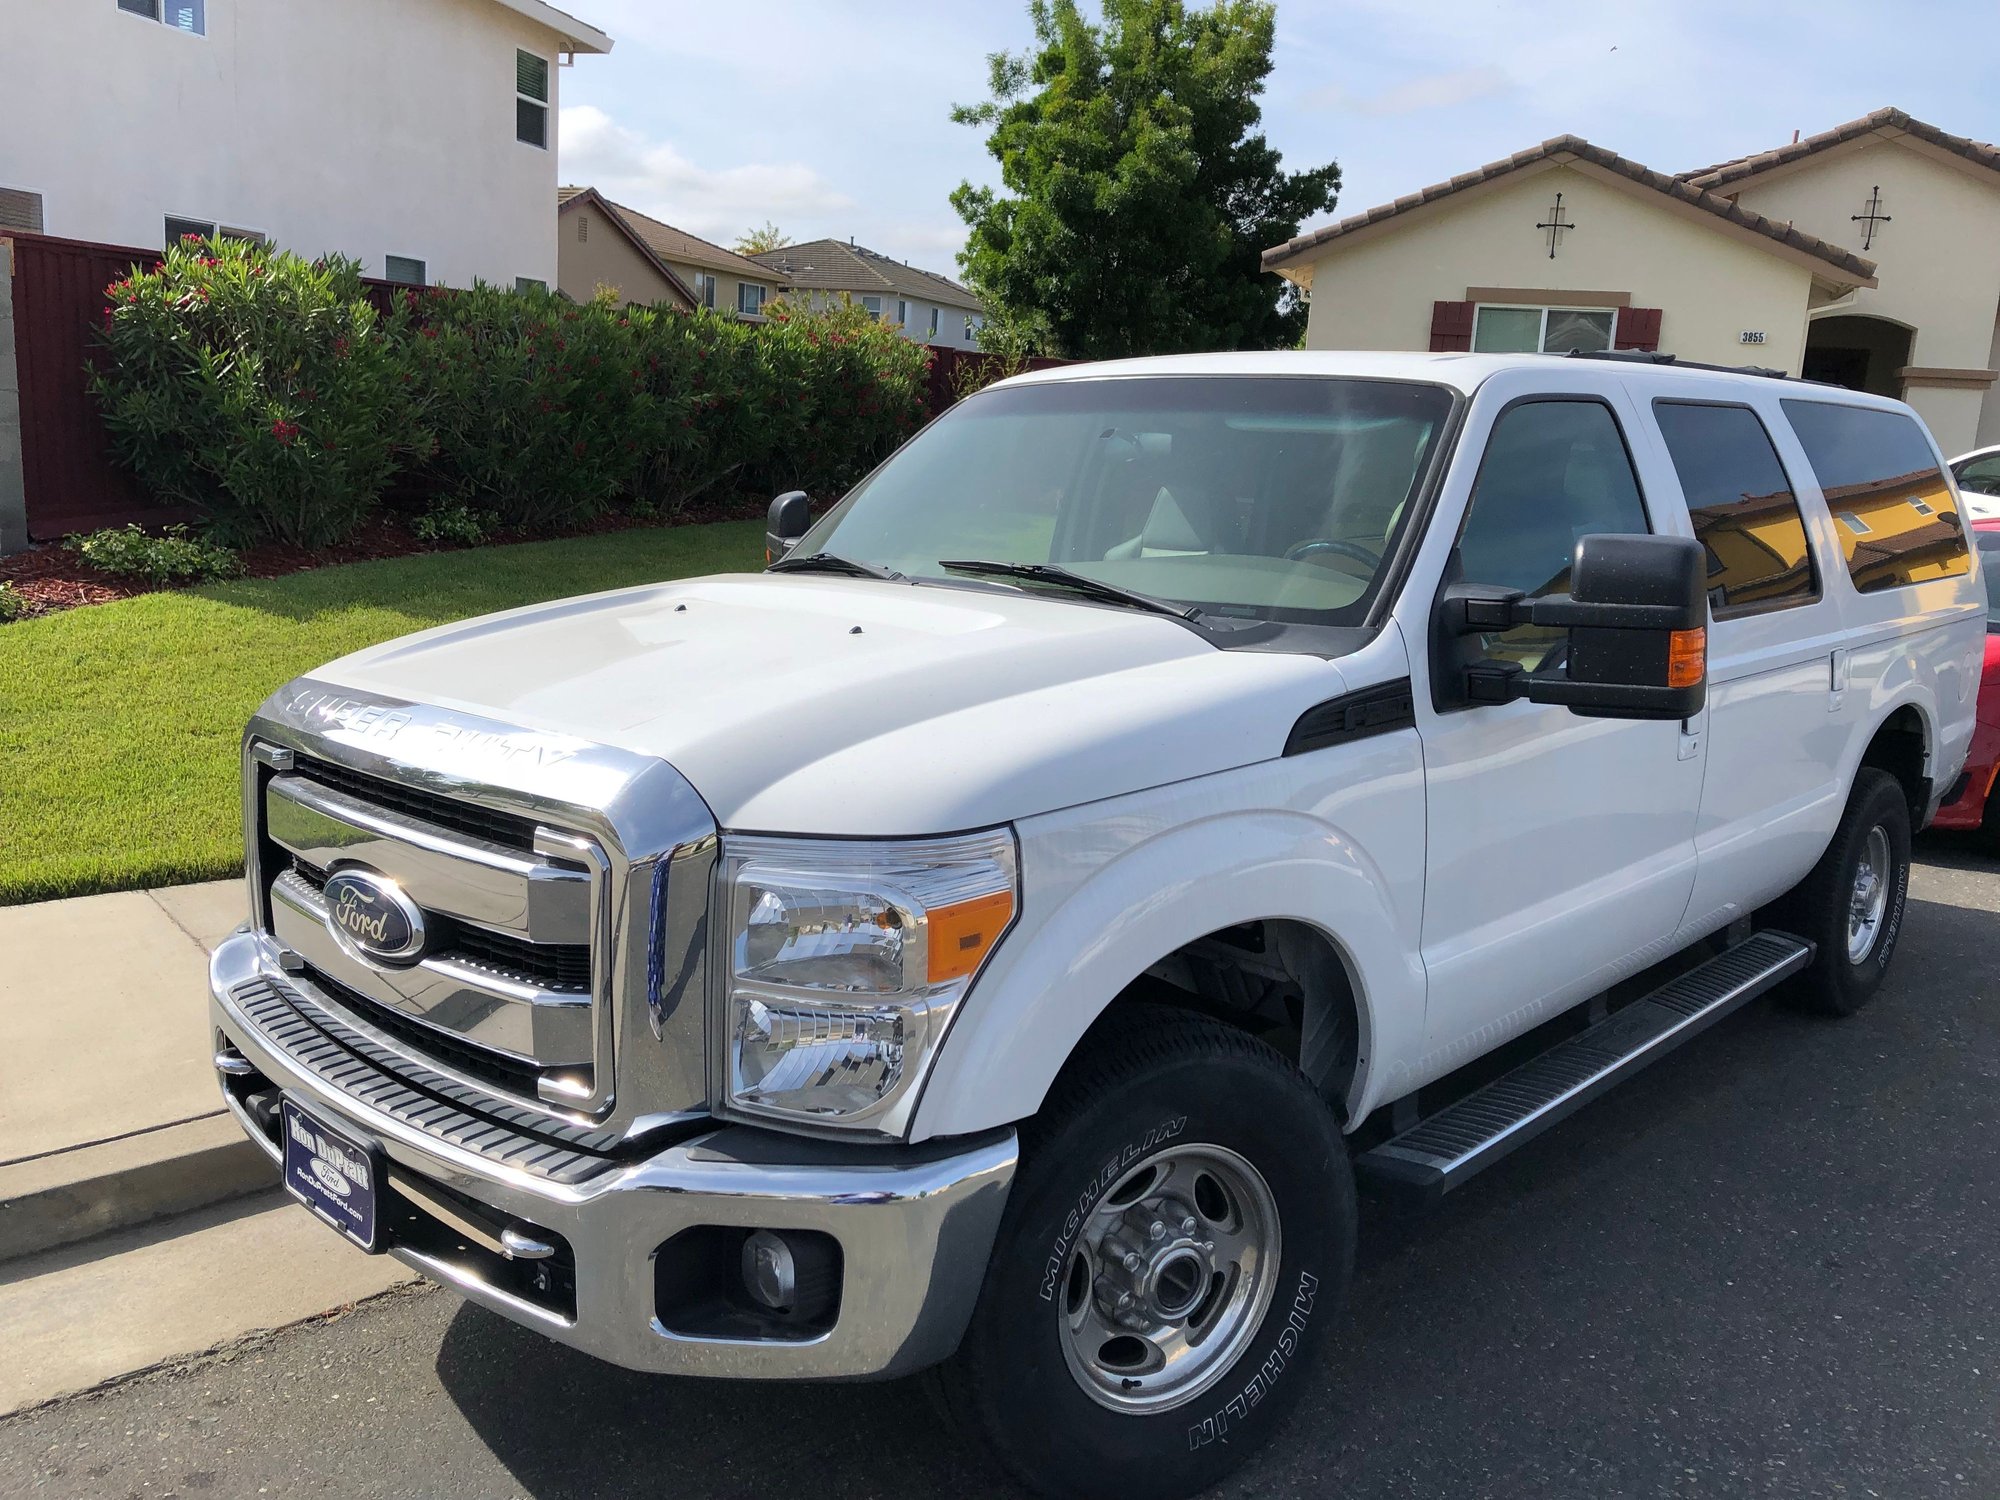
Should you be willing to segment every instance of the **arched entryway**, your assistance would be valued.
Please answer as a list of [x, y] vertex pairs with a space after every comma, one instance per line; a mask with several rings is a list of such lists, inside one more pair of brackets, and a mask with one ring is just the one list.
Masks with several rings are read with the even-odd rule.
[[1903, 382], [1898, 372], [1909, 365], [1914, 331], [1904, 324], [1873, 316], [1841, 313], [1809, 321], [1801, 372], [1804, 378], [1896, 398], [1903, 396]]

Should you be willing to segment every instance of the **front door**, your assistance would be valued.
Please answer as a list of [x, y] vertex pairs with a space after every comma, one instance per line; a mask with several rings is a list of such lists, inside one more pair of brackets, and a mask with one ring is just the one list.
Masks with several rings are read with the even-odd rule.
[[[1424, 682], [1415, 695], [1427, 783], [1427, 862], [1423, 949], [1429, 980], [1425, 1074], [1434, 1077], [1671, 952], [1691, 893], [1703, 763], [1700, 724], [1587, 718], [1558, 707], [1521, 702], [1440, 710]], [[1520, 399], [1500, 408], [1481, 451], [1475, 411], [1463, 454], [1481, 454], [1451, 565], [1462, 580], [1542, 594], [1565, 591], [1576, 542], [1584, 535], [1682, 529], [1652, 525], [1615, 404], [1624, 398], [1614, 389], [1596, 397]], [[1535, 669], [1554, 665], [1564, 641], [1558, 633], [1526, 626], [1485, 638], [1486, 654]]]

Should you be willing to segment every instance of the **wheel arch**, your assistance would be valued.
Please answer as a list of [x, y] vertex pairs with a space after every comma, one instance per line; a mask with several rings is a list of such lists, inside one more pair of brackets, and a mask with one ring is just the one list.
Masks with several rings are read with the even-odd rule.
[[1032, 1116], [1090, 1028], [1116, 1003], [1168, 999], [1257, 1032], [1269, 1031], [1255, 988], [1235, 998], [1173, 976], [1174, 966], [1222, 960], [1212, 945], [1240, 942], [1246, 928], [1258, 934], [1252, 957], [1296, 980], [1301, 1002], [1295, 1057], [1351, 1123], [1394, 1091], [1394, 1076], [1409, 1072], [1422, 1044], [1424, 989], [1415, 928], [1421, 906], [1398, 907], [1393, 889], [1357, 846], [1307, 815], [1265, 810], [1205, 819], [1146, 840], [1092, 873], [1046, 913], [1034, 912], [1032, 883], [1021, 921], [968, 996], [943, 1045], [915, 1114], [911, 1139], [968, 1133]]

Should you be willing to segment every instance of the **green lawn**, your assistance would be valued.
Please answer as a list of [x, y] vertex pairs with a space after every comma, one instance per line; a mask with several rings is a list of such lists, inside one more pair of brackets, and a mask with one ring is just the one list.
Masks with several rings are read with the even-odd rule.
[[153, 594], [0, 627], [0, 905], [225, 876], [242, 868], [237, 746], [243, 725], [262, 699], [287, 680], [359, 647], [448, 621], [536, 601], [652, 581], [761, 566], [761, 523], [731, 522], [453, 552], [323, 569], [268, 581], [238, 581], [185, 592]]

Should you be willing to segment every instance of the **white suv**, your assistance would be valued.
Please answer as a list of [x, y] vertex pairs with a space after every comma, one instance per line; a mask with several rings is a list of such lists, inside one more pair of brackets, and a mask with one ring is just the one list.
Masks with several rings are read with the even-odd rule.
[[[1267, 1436], [1337, 1323], [1355, 1242], [1355, 1173], [1426, 1196], [1444, 1191], [1779, 981], [1819, 1011], [1848, 1014], [1879, 988], [1902, 922], [1910, 840], [1959, 775], [1973, 726], [1985, 601], [1939, 452], [1906, 406], [1836, 389], [1644, 359], [1288, 353], [1175, 358], [1051, 370], [998, 384], [932, 424], [807, 530], [802, 495], [773, 502], [770, 571], [627, 590], [441, 628], [335, 662], [272, 697], [244, 742], [251, 925], [215, 955], [212, 1022], [227, 1099], [306, 1205], [363, 1248], [390, 1253], [548, 1336], [635, 1368], [766, 1379], [888, 1376], [933, 1367], [946, 1407], [1047, 1494], [1177, 1496], [1209, 1485]], [[1465, 1068], [1515, 1039], [1513, 1071]]]

